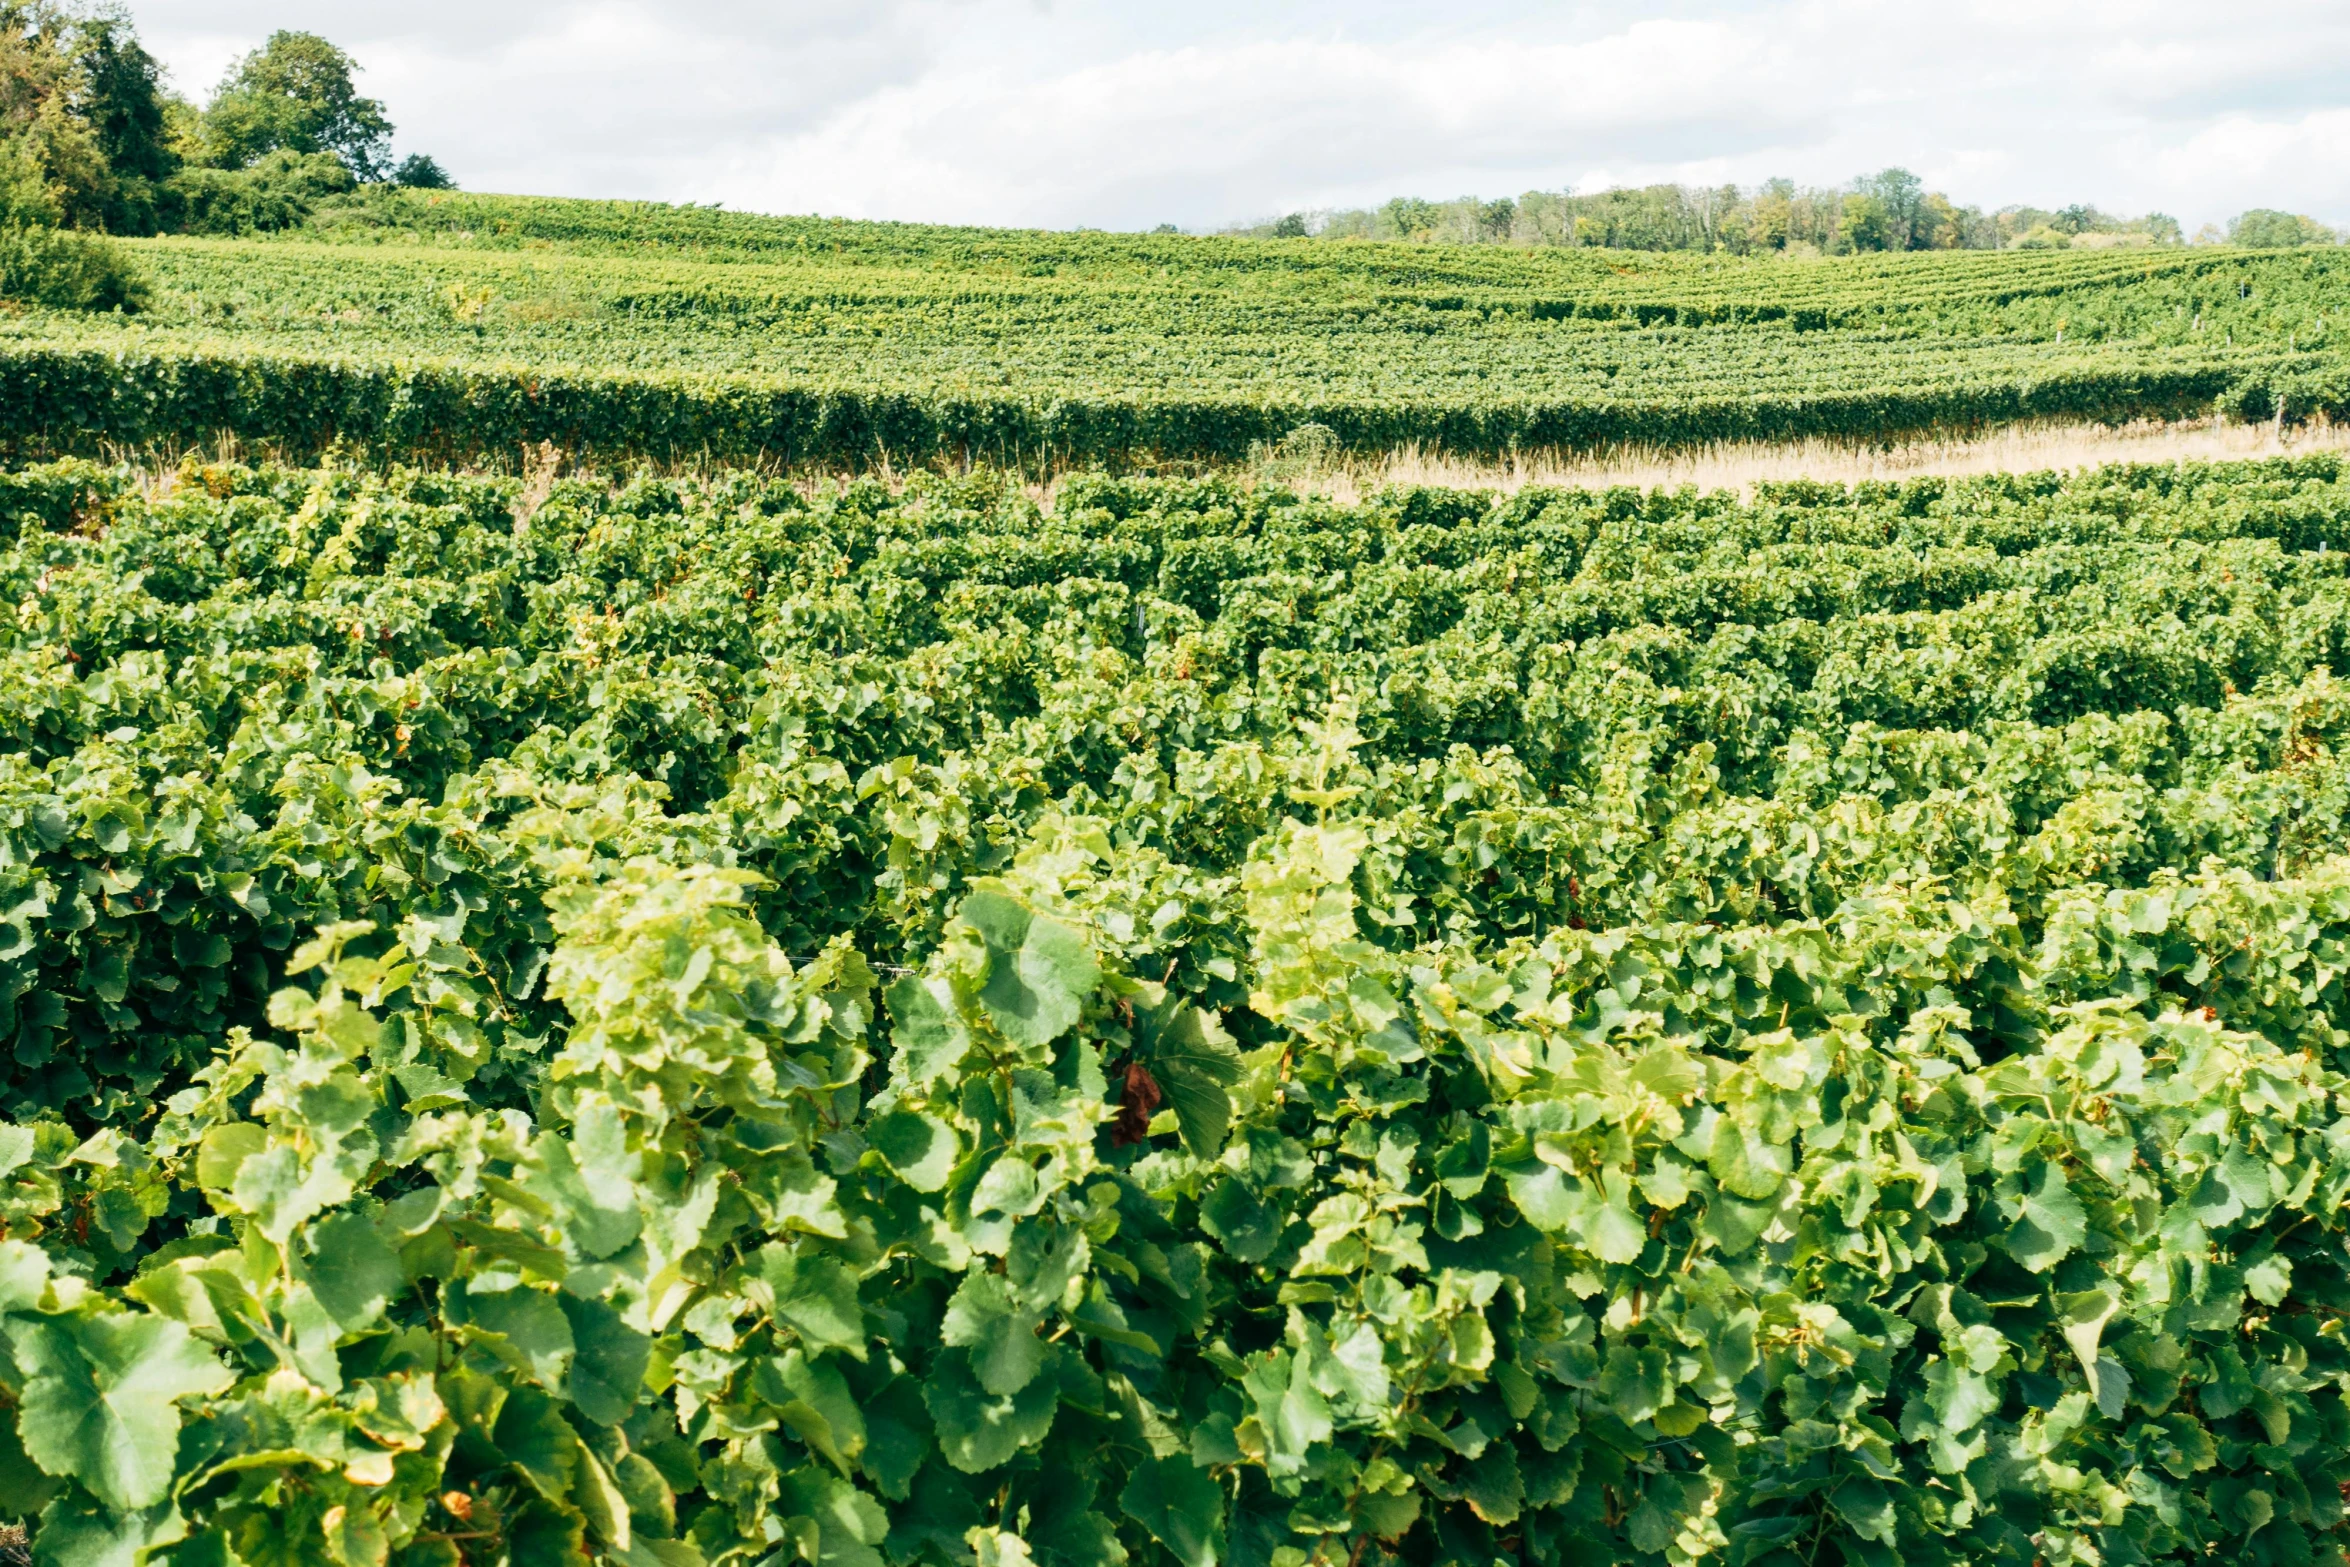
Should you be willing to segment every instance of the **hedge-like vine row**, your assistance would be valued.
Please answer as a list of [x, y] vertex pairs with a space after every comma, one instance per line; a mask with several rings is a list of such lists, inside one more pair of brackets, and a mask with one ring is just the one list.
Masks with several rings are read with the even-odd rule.
[[1368, 451], [1422, 443], [1461, 453], [1883, 437], [2030, 422], [2195, 418], [2217, 410], [2253, 420], [2349, 411], [2338, 377], [2305, 360], [2220, 359], [2110, 365], [2059, 364], [2023, 380], [1966, 377], [1894, 387], [1467, 402], [1188, 394], [1124, 396], [817, 385], [754, 378], [387, 362], [258, 354], [16, 346], [0, 349], [0, 448], [32, 453], [205, 445], [223, 436], [311, 456], [340, 447], [394, 459], [502, 458], [544, 442], [589, 459], [759, 459], [809, 467], [999, 464], [1049, 468], [1162, 460], [1237, 460], [1307, 424], [1324, 426], [1344, 445]]

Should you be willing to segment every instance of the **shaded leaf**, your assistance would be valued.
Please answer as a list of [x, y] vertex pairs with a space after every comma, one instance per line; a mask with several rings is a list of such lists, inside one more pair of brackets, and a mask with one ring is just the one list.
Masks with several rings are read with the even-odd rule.
[[1119, 1496], [1122, 1510], [1138, 1522], [1185, 1567], [1215, 1567], [1224, 1545], [1224, 1498], [1212, 1479], [1184, 1456], [1147, 1459], [1136, 1465]]

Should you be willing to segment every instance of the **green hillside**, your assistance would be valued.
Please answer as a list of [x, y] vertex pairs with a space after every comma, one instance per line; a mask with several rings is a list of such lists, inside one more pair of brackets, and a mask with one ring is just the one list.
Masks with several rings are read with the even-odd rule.
[[382, 451], [472, 458], [540, 440], [604, 455], [761, 457], [793, 464], [1134, 463], [1235, 458], [1305, 422], [1325, 425], [1358, 450], [1415, 442], [1459, 453], [1806, 437], [1863, 438], [2038, 419], [2331, 412], [2350, 406], [2344, 354], [2350, 259], [2326, 250], [1925, 253], [1812, 260], [999, 231], [755, 217], [688, 207], [382, 192], [334, 206], [285, 239], [136, 241], [149, 307], [130, 316], [29, 311], [0, 320], [0, 438], [19, 451], [202, 440], [223, 431], [312, 451], [337, 440]]

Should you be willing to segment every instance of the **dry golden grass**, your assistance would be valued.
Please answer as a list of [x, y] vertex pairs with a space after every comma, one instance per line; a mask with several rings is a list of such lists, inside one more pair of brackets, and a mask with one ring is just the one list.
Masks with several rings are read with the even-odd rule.
[[[2017, 426], [1979, 434], [1866, 445], [1817, 440], [1794, 443], [1729, 443], [1703, 448], [1531, 453], [1508, 459], [1459, 457], [1408, 446], [1378, 455], [1329, 450], [1300, 456], [1269, 448], [1250, 461], [1229, 464], [1169, 463], [1141, 471], [1196, 475], [1214, 472], [1350, 504], [1391, 485], [1421, 485], [1512, 493], [1528, 486], [1670, 488], [1737, 491], [1749, 497], [1757, 483], [1801, 479], [1846, 483], [1935, 475], [2081, 470], [2116, 463], [2220, 461], [2350, 450], [2350, 424], [2248, 425], [2213, 421]], [[521, 523], [548, 498], [558, 472], [618, 483], [634, 472], [685, 477], [717, 467], [737, 467], [792, 481], [812, 496], [854, 477], [839, 469], [791, 469], [768, 460], [676, 460], [573, 467], [572, 455], [545, 443], [521, 450], [517, 461], [462, 464], [464, 471], [504, 474], [526, 481], [515, 510]], [[315, 458], [289, 458], [269, 442], [246, 443], [227, 433], [191, 447], [108, 450], [108, 457], [144, 474], [150, 493], [164, 495], [178, 484], [182, 463], [315, 462]], [[1082, 468], [1002, 476], [1048, 506], [1064, 480]], [[893, 492], [929, 469], [893, 466], [885, 458], [866, 478], [880, 478]]]
[[1819, 441], [1785, 444], [1726, 444], [1702, 449], [1635, 451], [1585, 455], [1548, 453], [1501, 461], [1457, 458], [1405, 448], [1378, 458], [1337, 457], [1322, 464], [1276, 460], [1259, 466], [1260, 477], [1340, 501], [1352, 501], [1393, 483], [1512, 492], [1530, 486], [1732, 489], [1750, 493], [1756, 483], [1800, 479], [1848, 483], [1922, 476], [2085, 469], [2117, 463], [2237, 460], [2350, 449], [2350, 425], [2290, 428], [2210, 422], [2014, 427], [1976, 437], [1921, 440], [1880, 447], [1859, 447]]

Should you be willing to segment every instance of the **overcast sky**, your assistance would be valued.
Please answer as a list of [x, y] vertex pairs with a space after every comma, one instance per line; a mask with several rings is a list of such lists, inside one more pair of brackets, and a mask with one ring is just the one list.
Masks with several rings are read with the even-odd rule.
[[760, 211], [1055, 227], [1203, 226], [1408, 194], [1441, 197], [1672, 180], [1833, 182], [1899, 163], [1963, 202], [2166, 210], [2193, 228], [2250, 206], [2276, 206], [2350, 223], [2350, 0], [1736, 0], [1566, 5], [1509, 0], [1125, 3], [1121, 0], [469, 0], [131, 0], [142, 33], [184, 93], [202, 99], [235, 56], [280, 27], [320, 31], [353, 52], [399, 128], [398, 150], [431, 152], [470, 190], [711, 202]]

